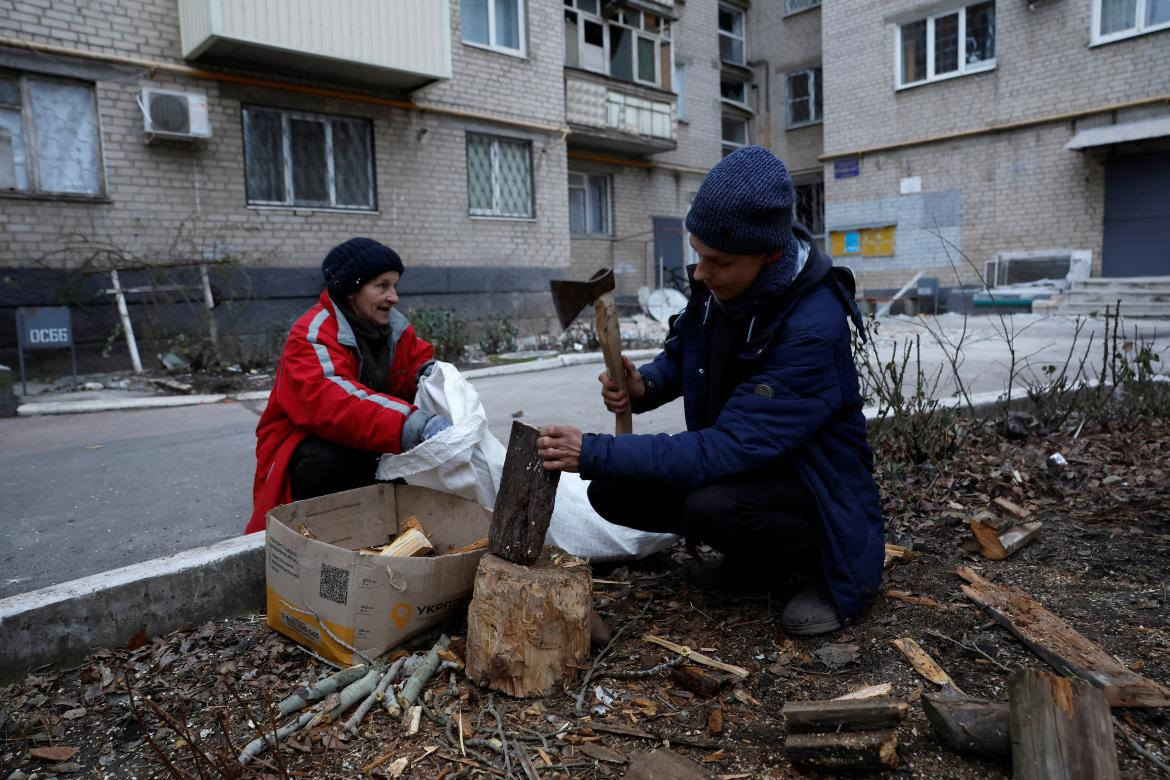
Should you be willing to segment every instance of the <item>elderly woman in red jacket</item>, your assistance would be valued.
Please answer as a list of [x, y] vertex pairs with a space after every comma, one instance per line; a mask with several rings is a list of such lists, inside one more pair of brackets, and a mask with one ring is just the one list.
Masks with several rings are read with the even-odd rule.
[[411, 323], [393, 307], [399, 302], [396, 286], [405, 268], [397, 252], [370, 238], [349, 239], [331, 250], [323, 261], [322, 270], [327, 287], [316, 304], [295, 322], [286, 341], [268, 403], [257, 427], [257, 468], [254, 481], [254, 510], [245, 532], [263, 531], [268, 510], [283, 503], [373, 484], [380, 454], [403, 452], [450, 426], [450, 422], [412, 404], [420, 377], [433, 365], [433, 346], [418, 337]]

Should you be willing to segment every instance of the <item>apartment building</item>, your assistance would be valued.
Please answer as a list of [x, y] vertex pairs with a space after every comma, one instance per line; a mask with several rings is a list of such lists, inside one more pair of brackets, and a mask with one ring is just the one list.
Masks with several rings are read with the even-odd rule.
[[868, 294], [897, 289], [920, 271], [945, 286], [986, 278], [993, 284], [1064, 275], [1072, 265], [1088, 266], [1094, 276], [1170, 275], [1170, 1], [1149, 0], [991, 0], [925, 3], [920, 0], [827, 0], [821, 4], [825, 218], [829, 249], [840, 262], [853, 266]]
[[[114, 267], [208, 264], [221, 331], [257, 333], [290, 322], [320, 292], [319, 260], [332, 245], [352, 235], [371, 235], [397, 248], [408, 264], [402, 287], [405, 305], [447, 307], [475, 319], [498, 311], [535, 330], [553, 322], [547, 280], [613, 267], [627, 301], [642, 287], [679, 279], [684, 263], [683, 216], [703, 176], [721, 154], [720, 71], [722, 8], [715, 0], [492, 0], [401, 0], [393, 5], [364, 2], [339, 5], [300, 0], [0, 0], [0, 310], [0, 349], [8, 359], [15, 344], [12, 310], [19, 306], [70, 304], [79, 339], [104, 342], [116, 324], [108, 273]], [[122, 271], [123, 286], [149, 286], [149, 274]], [[129, 296], [131, 315], [144, 298]]]

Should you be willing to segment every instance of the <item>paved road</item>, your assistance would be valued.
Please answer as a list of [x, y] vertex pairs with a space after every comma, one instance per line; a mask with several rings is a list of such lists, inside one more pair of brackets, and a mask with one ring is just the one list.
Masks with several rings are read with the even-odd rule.
[[[0, 419], [0, 598], [225, 539], [241, 531], [250, 512], [250, 489], [254, 466], [254, 430], [261, 403], [229, 404], [79, 415]], [[598, 364], [525, 374], [475, 379], [495, 436], [506, 442], [514, 413], [533, 425], [565, 421], [587, 430], [609, 432], [614, 421], [599, 403]], [[989, 319], [972, 320], [962, 371], [973, 392], [1002, 389], [1007, 372], [1007, 349]], [[1068, 351], [1073, 327], [1070, 320], [1016, 318], [1016, 327], [1028, 326], [1017, 342], [1017, 351], [1038, 363], [1060, 360]], [[884, 360], [895, 344], [921, 333], [924, 363], [931, 367], [944, 363], [943, 354], [915, 320], [885, 320], [879, 340]], [[675, 432], [683, 428], [681, 401], [634, 418], [635, 433]], [[942, 317], [937, 324], [954, 341], [963, 327], [960, 318]], [[1169, 324], [1147, 322], [1138, 326], [1145, 336], [1170, 332]]]

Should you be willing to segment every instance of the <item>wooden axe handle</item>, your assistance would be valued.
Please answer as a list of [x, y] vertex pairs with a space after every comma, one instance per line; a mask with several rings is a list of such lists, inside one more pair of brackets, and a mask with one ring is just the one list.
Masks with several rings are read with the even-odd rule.
[[[597, 337], [602, 350], [608, 374], [622, 392], [629, 394], [621, 351], [619, 323], [616, 305], [611, 292], [605, 292], [594, 303], [595, 320]], [[616, 414], [616, 435], [632, 433], [632, 416], [629, 410], [621, 414]]]

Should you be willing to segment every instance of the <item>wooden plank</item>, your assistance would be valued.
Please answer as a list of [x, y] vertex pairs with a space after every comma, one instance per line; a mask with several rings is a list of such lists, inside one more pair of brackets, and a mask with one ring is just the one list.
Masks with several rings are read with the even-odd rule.
[[961, 691], [946, 671], [941, 668], [928, 653], [919, 646], [917, 642], [910, 638], [901, 638], [890, 641], [903, 654], [918, 673], [928, 680], [938, 685], [947, 687], [961, 693]]
[[790, 701], [783, 704], [782, 711], [789, 733], [828, 731], [862, 731], [895, 728], [908, 714], [908, 705], [904, 702], [888, 697], [855, 700], [801, 701]]
[[750, 673], [747, 669], [722, 662], [711, 658], [697, 651], [693, 651], [689, 647], [671, 642], [655, 635], [648, 634], [643, 636], [644, 640], [660, 646], [687, 657], [697, 663], [727, 672], [741, 678], [747, 678]]
[[887, 682], [879, 684], [867, 686], [850, 692], [839, 697], [835, 697], [834, 701], [840, 701], [871, 698], [881, 696], [888, 696], [892, 694], [892, 684]]
[[985, 558], [992, 560], [1004, 560], [1033, 540], [1042, 528], [1044, 523], [1037, 521], [1023, 523], [1007, 528], [1001, 532], [975, 518], [970, 518], [969, 524]]
[[896, 767], [898, 763], [896, 734], [892, 731], [878, 732], [860, 732], [833, 734], [789, 734], [784, 745], [787, 758], [795, 764], [832, 773], [843, 770], [884, 769]]
[[986, 580], [968, 567], [958, 567], [958, 574], [969, 584], [962, 586], [963, 592], [1037, 655], [1061, 673], [1083, 679], [1104, 690], [1107, 699], [1112, 707], [1170, 707], [1170, 688], [1143, 677], [1122, 665], [1103, 649], [1079, 633], [1062, 619], [1018, 589]]
[[489, 551], [496, 556], [520, 565], [529, 565], [540, 556], [553, 511], [560, 472], [545, 469], [537, 447], [538, 429], [517, 420], [513, 423], [495, 506], [489, 530]]
[[1003, 497], [997, 497], [992, 501], [996, 506], [1020, 520], [1026, 520], [1030, 518], [1031, 513], [1008, 499]]
[[1058, 676], [1038, 669], [1023, 669], [1009, 678], [1010, 719], [1013, 777], [1017, 780], [1114, 780], [1120, 777], [1110, 709], [1103, 691], [1079, 680]]
[[929, 693], [922, 696], [922, 705], [928, 721], [941, 740], [955, 751], [963, 754], [1001, 763], [1010, 763], [1012, 751], [1009, 729], [1009, 705], [1004, 702], [996, 702], [939, 693]]
[[1032, 541], [1043, 527], [1043, 523], [1039, 521], [1032, 521], [1019, 524], [999, 534], [999, 541], [1008, 557]]

